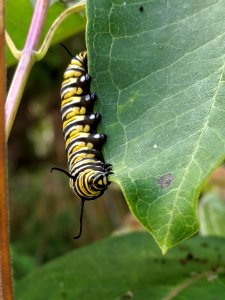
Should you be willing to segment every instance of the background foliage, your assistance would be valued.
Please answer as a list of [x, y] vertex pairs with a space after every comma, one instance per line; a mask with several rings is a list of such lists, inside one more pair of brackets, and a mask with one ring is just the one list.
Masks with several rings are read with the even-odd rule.
[[33, 300], [42, 300], [47, 293], [49, 300], [68, 299], [114, 299], [118, 300], [135, 298], [139, 300], [148, 299], [189, 299], [193, 296], [204, 296], [205, 299], [212, 299], [212, 294], [219, 300], [224, 298], [225, 290], [225, 284], [224, 271], [225, 263], [223, 254], [225, 250], [225, 245], [223, 240], [214, 238], [208, 238], [194, 239], [187, 241], [173, 250], [163, 259], [160, 252], [153, 240], [145, 233], [134, 233], [123, 236], [111, 238], [97, 243], [69, 254], [48, 265], [20, 282], [18, 286], [18, 300], [29, 300], [30, 295], [33, 295]]
[[[207, 125], [208, 112], [218, 83], [223, 87], [223, 80], [217, 80], [223, 72], [220, 68], [223, 62], [224, 6], [221, 1], [189, 2], [175, 1], [166, 10], [165, 1], [138, 2], [100, 1], [89, 1], [89, 28], [88, 43], [90, 58], [90, 73], [94, 74], [93, 89], [97, 92], [99, 99], [96, 109], [102, 113], [104, 120], [99, 130], [110, 133], [108, 143], [104, 149], [107, 160], [114, 164], [115, 179], [121, 186], [131, 209], [149, 230], [162, 240], [165, 235], [169, 215], [179, 218], [172, 222], [173, 235], [178, 237], [172, 241], [170, 234], [166, 247], [176, 244], [183, 236], [179, 237], [181, 226], [189, 224], [195, 216], [196, 192], [200, 193], [200, 183], [221, 160], [224, 151], [215, 135], [209, 134], [206, 145], [201, 148], [199, 164], [188, 165], [198, 140], [200, 130]], [[57, 299], [73, 297], [75, 291], [85, 299], [84, 290], [89, 282], [93, 297], [98, 297], [100, 291], [110, 299], [139, 298], [152, 295], [153, 299], [160, 299], [177, 285], [189, 283], [191, 288], [184, 291], [184, 299], [199, 293], [210, 295], [219, 290], [223, 293], [224, 279], [223, 239], [196, 239], [182, 244], [163, 258], [149, 236], [138, 233], [111, 239], [70, 254], [33, 273], [41, 265], [72, 250], [108, 236], [116, 230], [122, 232], [132, 229], [140, 229], [140, 225], [131, 217], [119, 187], [114, 183], [101, 199], [86, 206], [83, 237], [76, 242], [72, 238], [78, 229], [79, 211], [79, 201], [69, 189], [67, 177], [49, 173], [52, 166], [67, 167], [61, 126], [60, 103], [59, 93], [63, 72], [70, 59], [63, 49], [57, 45], [52, 46], [43, 61], [35, 65], [30, 76], [9, 141], [9, 164], [11, 237], [14, 275], [17, 282], [16, 293], [19, 299], [30, 299], [30, 294], [43, 298], [43, 294], [34, 292], [35, 286], [42, 289], [53, 275], [52, 290], [44, 291]], [[217, 215], [216, 209], [211, 210], [211, 205], [218, 203], [220, 212], [224, 211], [224, 170], [222, 166], [205, 184], [200, 202], [201, 233], [205, 235], [218, 235], [224, 238], [224, 218]], [[32, 10], [32, 2], [22, 0], [17, 2], [8, 0], [6, 10], [8, 30], [19, 48], [23, 46]], [[60, 41], [68, 35], [75, 34], [72, 38], [63, 41], [74, 54], [85, 48], [84, 31], [85, 17], [77, 15], [60, 31], [53, 42]], [[69, 3], [54, 2], [50, 9], [45, 29]], [[174, 185], [183, 182], [181, 202], [173, 202]], [[223, 130], [223, 124], [215, 107], [212, 106], [216, 130]], [[8, 81], [10, 85], [14, 70], [12, 58], [8, 55]], [[224, 100], [218, 88], [215, 101]], [[66, 283], [75, 283], [74, 278], [78, 280], [71, 291]], [[109, 275], [112, 282], [104, 283], [105, 274]], [[166, 265], [169, 273], [161, 277]], [[73, 268], [82, 269], [83, 274], [75, 272]], [[14, 30], [15, 24], [20, 24], [20, 30]], [[98, 264], [93, 265], [92, 260], [96, 257]], [[130, 28], [127, 20], [133, 17]], [[191, 214], [184, 215], [186, 207]], [[119, 285], [115, 276], [122, 279]], [[162, 226], [161, 232], [154, 226]], [[145, 156], [147, 162], [141, 163]], [[184, 201], [184, 193], [188, 200]], [[94, 275], [97, 282], [92, 281]], [[183, 215], [186, 219], [183, 225]]]
[[[79, 218], [80, 202], [71, 191], [66, 177], [50, 173], [51, 167], [56, 166], [66, 167], [66, 159], [61, 125], [60, 98], [59, 94], [63, 71], [69, 60], [68, 56], [62, 48], [57, 45], [49, 51], [44, 61], [34, 66], [9, 140], [9, 180], [11, 235], [13, 254], [16, 259], [16, 270], [14, 274], [17, 278], [25, 274], [31, 267], [47, 261], [70, 250], [107, 236], [113, 230], [121, 226], [128, 213], [128, 209], [121, 193], [117, 186], [111, 186], [109, 191], [98, 201], [89, 203], [85, 209], [83, 238], [74, 242], [73, 237], [79, 229]], [[72, 49], [79, 45], [79, 51], [85, 48], [83, 32], [76, 38], [64, 42]], [[30, 267], [24, 265], [26, 252], [27, 258], [26, 263], [32, 262]], [[18, 260], [22, 254], [21, 265]], [[12, 68], [9, 73], [13, 72]]]
[[[48, 51], [44, 60], [34, 65], [27, 84], [17, 116], [10, 136], [8, 146], [10, 211], [12, 254], [14, 265], [14, 278], [19, 278], [39, 265], [70, 250], [107, 236], [113, 230], [122, 226], [125, 217], [129, 217], [128, 210], [122, 195], [117, 186], [113, 185], [101, 200], [88, 204], [85, 210], [83, 239], [74, 242], [73, 237], [77, 232], [79, 225], [79, 199], [74, 196], [69, 187], [67, 177], [49, 173], [52, 166], [60, 166], [66, 168], [66, 158], [64, 150], [64, 141], [62, 133], [60, 107], [60, 90], [63, 72], [70, 59], [61, 45], [57, 44]], [[7, 29], [18, 47], [22, 47], [31, 17], [32, 5], [28, 0], [20, 3], [13, 1], [6, 1]], [[63, 42], [75, 53], [85, 49], [84, 16], [76, 15], [68, 22], [62, 24], [62, 30], [57, 40], [62, 40], [66, 36], [81, 31], [78, 35]], [[55, 3], [50, 9], [47, 20], [46, 29], [54, 21], [55, 17], [66, 8], [65, 4]], [[8, 70], [8, 85], [10, 84], [15, 68], [11, 66]], [[12, 30], [18, 22], [20, 30]], [[9, 56], [8, 65], [12, 65], [13, 61]], [[67, 26], [74, 29], [68, 33]], [[18, 12], [15, 17], [14, 11]], [[53, 9], [55, 13], [51, 13]]]

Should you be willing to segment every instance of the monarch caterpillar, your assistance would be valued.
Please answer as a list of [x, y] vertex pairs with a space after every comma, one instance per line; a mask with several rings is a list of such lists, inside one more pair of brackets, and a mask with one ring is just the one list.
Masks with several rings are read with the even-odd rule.
[[96, 95], [90, 92], [90, 87], [91, 79], [87, 71], [87, 52], [82, 52], [74, 57], [74, 56], [65, 46], [61, 44], [72, 58], [70, 63], [65, 71], [61, 89], [61, 108], [63, 127], [63, 133], [65, 141], [68, 165], [69, 172], [56, 167], [52, 168], [51, 171], [56, 170], [63, 172], [70, 178], [70, 186], [75, 193], [81, 198], [80, 221], [80, 229], [79, 234], [73, 238], [78, 239], [82, 233], [82, 222], [84, 206], [85, 201], [94, 200], [101, 196], [107, 188], [110, 183], [108, 176], [112, 174], [112, 164], [105, 164], [101, 149], [102, 145], [106, 142], [107, 136], [103, 134], [96, 133], [96, 128], [102, 116], [98, 113], [93, 113], [93, 106], [96, 100]]

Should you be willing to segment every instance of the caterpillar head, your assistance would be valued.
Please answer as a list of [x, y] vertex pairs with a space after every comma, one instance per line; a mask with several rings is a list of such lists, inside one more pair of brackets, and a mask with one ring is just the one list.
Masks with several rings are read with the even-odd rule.
[[108, 179], [108, 177], [107, 173], [98, 171], [91, 169], [87, 169], [77, 175], [75, 179], [70, 178], [70, 186], [75, 193], [82, 199], [88, 200], [92, 200], [96, 199], [102, 195], [107, 188], [110, 183]]

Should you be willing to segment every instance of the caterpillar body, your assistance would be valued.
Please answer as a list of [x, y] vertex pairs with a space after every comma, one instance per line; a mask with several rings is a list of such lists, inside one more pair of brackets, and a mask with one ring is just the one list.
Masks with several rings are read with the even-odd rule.
[[88, 200], [94, 200], [101, 196], [107, 188], [110, 183], [109, 179], [109, 175], [113, 174], [112, 169], [112, 165], [105, 163], [101, 150], [102, 146], [107, 141], [107, 135], [96, 133], [97, 126], [102, 116], [98, 113], [93, 113], [93, 106], [96, 100], [96, 95], [90, 92], [90, 87], [91, 79], [87, 70], [87, 52], [82, 52], [74, 57], [66, 47], [62, 45], [72, 57], [71, 61], [64, 74], [61, 90], [61, 108], [63, 127], [63, 132], [69, 172], [58, 168], [52, 168], [52, 170], [57, 170], [66, 174], [70, 179], [70, 186], [75, 193], [80, 197], [81, 201], [80, 226], [80, 232], [74, 239], [80, 238], [82, 231], [82, 222], [84, 203]]

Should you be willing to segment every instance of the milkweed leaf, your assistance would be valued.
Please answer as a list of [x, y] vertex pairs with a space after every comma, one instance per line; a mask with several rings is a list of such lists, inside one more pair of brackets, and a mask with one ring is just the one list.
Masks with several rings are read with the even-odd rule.
[[112, 163], [115, 174], [115, 179], [121, 187], [132, 212], [152, 235], [164, 253], [173, 246], [196, 233], [199, 228], [196, 209], [198, 197], [202, 186], [207, 177], [225, 158], [225, 83], [224, 79], [225, 37], [225, 2], [216, 0], [196, 1], [177, 0], [173, 1], [159, 0], [138, 1], [130, 0], [97, 1], [89, 0], [87, 7], [88, 24], [87, 37], [89, 56], [89, 67], [93, 80], [93, 89], [98, 96], [97, 110], [101, 111], [103, 119], [101, 129], [108, 134], [108, 141], [104, 149], [107, 162]]
[[40, 300], [44, 299], [53, 300], [65, 299], [70, 300], [79, 299], [86, 300], [105, 299], [112, 300], [135, 299], [139, 300], [148, 299], [156, 300], [163, 299], [198, 299], [200, 295], [206, 299], [223, 299], [225, 294], [224, 271], [225, 262], [224, 258], [225, 246], [223, 239], [215, 238], [194, 238], [184, 242], [163, 257], [155, 243], [148, 234], [139, 232], [108, 239], [70, 253], [49, 263], [21, 280], [15, 285], [15, 295], [17, 300]]

